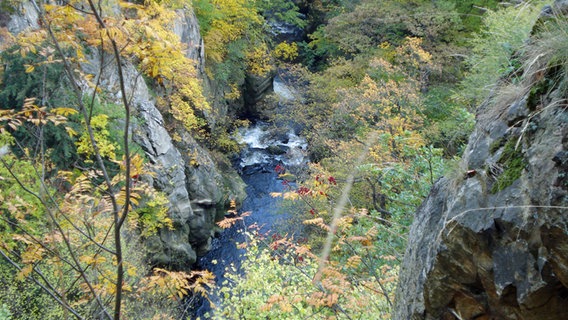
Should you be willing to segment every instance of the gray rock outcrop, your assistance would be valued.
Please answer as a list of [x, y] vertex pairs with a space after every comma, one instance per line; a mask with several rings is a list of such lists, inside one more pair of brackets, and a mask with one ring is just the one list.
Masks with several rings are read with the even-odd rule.
[[39, 26], [39, 16], [35, 8], [31, 2], [25, 1], [20, 4], [19, 14], [13, 14], [7, 19], [6, 26], [9, 32], [15, 35], [27, 29], [37, 29]]
[[[232, 198], [239, 201], [245, 197], [244, 184], [235, 171], [221, 162], [213, 159], [209, 151], [199, 145], [190, 133], [178, 127], [177, 133], [182, 138], [174, 142], [165, 127], [164, 119], [150, 99], [146, 88], [145, 93], [133, 95], [139, 123], [135, 130], [133, 139], [141, 146], [154, 168], [156, 175], [153, 186], [166, 193], [170, 201], [170, 216], [174, 223], [174, 230], [161, 229], [158, 235], [148, 240], [148, 248], [151, 254], [151, 260], [156, 264], [178, 267], [186, 267], [194, 263], [197, 256], [205, 254], [210, 248], [211, 239], [215, 231], [215, 223], [224, 216], [224, 209]], [[174, 25], [174, 30], [186, 47], [185, 55], [194, 61], [194, 65], [204, 80], [205, 53], [197, 19], [191, 10], [180, 10]], [[215, 123], [219, 113], [225, 115], [226, 111], [217, 111], [209, 115], [205, 115], [210, 123]], [[146, 87], [141, 82], [139, 86]]]
[[259, 102], [269, 93], [273, 90], [273, 80], [276, 72], [272, 70], [261, 76], [248, 73], [245, 76], [237, 85], [242, 93], [241, 97], [235, 101], [227, 101], [224, 96], [233, 89], [222, 83], [218, 83], [215, 79], [210, 78], [205, 71], [206, 60], [205, 45], [201, 35], [198, 22], [194, 12], [190, 10], [185, 9], [177, 11], [177, 17], [173, 24], [173, 30], [180, 38], [186, 47], [185, 56], [194, 61], [196, 69], [202, 81], [204, 91], [212, 107], [210, 111], [204, 111], [204, 115], [210, 128], [214, 129], [218, 126], [224, 126], [227, 122], [227, 118], [238, 116], [246, 116], [259, 117], [262, 113]]
[[[216, 229], [215, 222], [224, 217], [224, 209], [232, 198], [238, 202], [244, 198], [244, 184], [236, 172], [219, 156], [214, 158], [211, 152], [201, 146], [188, 132], [177, 126], [179, 141], [174, 141], [166, 128], [164, 117], [157, 108], [143, 77], [130, 62], [125, 59], [122, 62], [127, 98], [131, 103], [133, 119], [131, 136], [134, 142], [140, 146], [155, 173], [155, 177], [144, 177], [158, 190], [164, 193], [169, 200], [169, 217], [173, 220], [174, 230], [163, 229], [146, 240], [150, 262], [157, 265], [165, 265], [175, 268], [189, 268], [196, 260], [197, 256], [202, 255], [209, 250], [211, 239]], [[115, 64], [109, 62], [114, 58], [91, 47], [88, 62], [82, 63], [81, 68], [84, 73], [94, 75], [99, 79], [99, 89], [104, 92], [96, 99], [104, 99], [101, 104], [122, 105], [122, 94], [120, 90], [118, 72]], [[186, 46], [185, 55], [192, 59], [197, 70], [203, 75], [205, 59], [203, 44], [195, 14], [190, 10], [179, 10], [174, 24], [174, 30]], [[13, 33], [19, 33], [29, 28], [34, 29], [38, 27], [38, 13], [30, 2], [23, 2], [14, 14], [0, 16], [0, 22]], [[86, 82], [80, 84], [85, 92], [93, 92]], [[122, 120], [118, 119], [113, 125], [120, 126]]]
[[177, 17], [174, 21], [173, 26], [173, 32], [180, 37], [181, 42], [185, 44], [185, 56], [195, 62], [194, 66], [202, 76], [204, 75], [205, 57], [205, 48], [203, 39], [201, 35], [197, 18], [192, 10], [177, 10]]
[[[509, 100], [497, 94], [478, 110], [477, 124], [464, 155], [462, 169], [452, 177], [441, 178], [434, 186], [429, 196], [416, 213], [400, 275], [396, 298], [395, 319], [568, 319], [568, 198], [568, 111], [566, 105], [568, 76], [564, 65], [558, 69], [546, 61], [533, 72], [527, 69], [518, 95]], [[562, 1], [557, 1], [556, 10]]]
[[[223, 217], [225, 207], [230, 199], [244, 199], [244, 184], [233, 169], [226, 167], [221, 171], [208, 150], [201, 147], [189, 133], [178, 126], [180, 141], [174, 141], [167, 130], [164, 118], [156, 107], [143, 78], [133, 65], [124, 60], [123, 67], [128, 99], [131, 103], [135, 120], [132, 126], [132, 138], [143, 150], [155, 174], [154, 178], [146, 177], [156, 189], [163, 192], [169, 198], [169, 217], [173, 220], [174, 230], [162, 229], [155, 235], [146, 240], [151, 264], [166, 265], [176, 268], [187, 268], [196, 261], [197, 256], [205, 254], [209, 249], [211, 239], [215, 231], [215, 222]], [[111, 57], [101, 58], [100, 53], [93, 53], [89, 63], [83, 65], [83, 71], [92, 74], [101, 74], [101, 87], [110, 101], [120, 104], [121, 95], [118, 89], [118, 74], [114, 65], [103, 63]], [[106, 67], [100, 69], [101, 62]]]

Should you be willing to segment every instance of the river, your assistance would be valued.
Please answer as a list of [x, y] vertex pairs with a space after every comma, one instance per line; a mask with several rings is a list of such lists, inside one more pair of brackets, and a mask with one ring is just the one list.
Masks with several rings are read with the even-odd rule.
[[[235, 165], [245, 183], [247, 196], [242, 203], [239, 213], [250, 212], [250, 215], [234, 226], [224, 231], [217, 237], [213, 239], [210, 252], [199, 259], [197, 265], [197, 269], [207, 269], [215, 274], [217, 287], [221, 286], [225, 279], [225, 269], [232, 264], [238, 269], [243, 258], [244, 250], [237, 248], [236, 244], [245, 240], [242, 231], [248, 226], [255, 224], [260, 227], [260, 232], [265, 233], [273, 231], [290, 231], [287, 221], [290, 217], [282, 208], [281, 203], [282, 199], [270, 196], [274, 192], [282, 192], [288, 186], [294, 183], [285, 181], [279, 177], [277, 166], [281, 167], [292, 173], [304, 168], [307, 162], [306, 150], [307, 144], [305, 139], [297, 135], [292, 125], [282, 124], [278, 127], [271, 123], [258, 121], [250, 126], [239, 129], [235, 137], [243, 147], [239, 158]], [[274, 92], [280, 98], [282, 107], [290, 100], [294, 99], [294, 91], [288, 88], [280, 78], [276, 77], [274, 81]], [[193, 308], [192, 319], [198, 318], [205, 319], [204, 314], [212, 311], [208, 300], [202, 299]], [[215, 304], [219, 304], [220, 298], [213, 291], [210, 298]]]

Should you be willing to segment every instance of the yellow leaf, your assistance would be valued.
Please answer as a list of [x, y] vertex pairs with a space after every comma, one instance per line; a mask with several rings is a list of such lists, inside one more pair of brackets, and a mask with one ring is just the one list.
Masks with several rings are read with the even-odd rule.
[[26, 73], [30, 73], [34, 71], [35, 69], [36, 68], [32, 65], [29, 65], [25, 64], [24, 66], [26, 67], [25, 71]]
[[150, 73], [151, 78], [152, 77], [156, 77], [159, 73], [159, 71], [158, 64], [154, 64], [152, 67], [152, 69]]
[[52, 109], [52, 112], [58, 115], [66, 116], [69, 115], [73, 115], [78, 113], [78, 111], [72, 108], [62, 107], [58, 107], [60, 108], [56, 108]]
[[131, 267], [127, 269], [127, 274], [132, 277], [136, 275], [137, 269], [136, 267]]
[[142, 9], [143, 7], [139, 5], [133, 3], [122, 1], [120, 1], [119, 4], [121, 7], [126, 8]]
[[296, 192], [286, 192], [283, 194], [283, 198], [287, 200], [295, 200], [299, 198], [299, 194]]
[[349, 258], [348, 257], [347, 265], [348, 267], [355, 268], [360, 264], [362, 260], [360, 256], [356, 255]]
[[34, 243], [27, 238], [21, 235], [17, 234], [16, 234], [12, 236], [12, 239], [16, 241], [20, 241], [27, 244], [31, 244]]
[[138, 206], [139, 204], [138, 198], [139, 199], [142, 197], [139, 194], [135, 193], [131, 193], [131, 197], [130, 202], [134, 205]]
[[94, 264], [100, 264], [105, 262], [108, 260], [103, 256], [97, 256], [95, 260], [94, 259]]
[[20, 281], [22, 281], [31, 273], [33, 269], [33, 265], [29, 264], [31, 265], [27, 265], [23, 268], [20, 271], [17, 275], [16, 279]]
[[52, 11], [55, 7], [55, 5], [45, 4], [44, 5], [45, 11], [47, 12]]
[[76, 52], [77, 58], [80, 58], [78, 59], [83, 60], [85, 57], [83, 51], [81, 49], [77, 48]]
[[79, 261], [80, 261], [86, 264], [90, 264], [94, 262], [94, 261], [93, 257], [88, 255], [84, 255], [79, 257]]

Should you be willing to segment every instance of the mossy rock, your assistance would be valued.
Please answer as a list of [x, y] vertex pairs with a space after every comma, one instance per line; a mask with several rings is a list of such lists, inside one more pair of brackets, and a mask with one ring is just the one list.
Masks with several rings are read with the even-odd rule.
[[492, 155], [496, 152], [502, 147], [503, 147], [507, 140], [503, 137], [495, 140], [492, 142], [489, 148], [489, 150]]
[[506, 142], [503, 152], [498, 162], [503, 167], [503, 171], [497, 178], [490, 191], [493, 194], [503, 190], [509, 186], [515, 181], [521, 177], [523, 169], [525, 168], [527, 164], [520, 146], [516, 148], [517, 140], [514, 136]]
[[279, 179], [286, 180], [286, 181], [295, 182], [297, 178], [294, 174], [288, 173], [284, 173], [279, 175]]
[[562, 78], [562, 70], [559, 66], [554, 64], [553, 62], [549, 62], [549, 66], [545, 71], [545, 73], [541, 80], [536, 83], [531, 87], [527, 101], [527, 105], [531, 111], [535, 111], [541, 103], [542, 97], [547, 95], [555, 89], [553, 88], [557, 88]]
[[274, 155], [282, 155], [287, 153], [286, 147], [280, 146], [269, 146], [267, 150], [269, 154]]

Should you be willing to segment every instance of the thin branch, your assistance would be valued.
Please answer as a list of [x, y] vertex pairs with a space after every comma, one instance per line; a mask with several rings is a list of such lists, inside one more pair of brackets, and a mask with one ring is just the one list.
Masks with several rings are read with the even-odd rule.
[[76, 79], [72, 68], [52, 30], [51, 26], [45, 18], [43, 13], [35, 0], [31, 1], [38, 13], [39, 20], [41, 20], [54, 44], [55, 49], [62, 58], [65, 73], [69, 80], [74, 93], [76, 96], [80, 111], [83, 117], [86, 122], [86, 126], [89, 137], [89, 140], [93, 148], [95, 157], [101, 171], [102, 171], [104, 180], [111, 194], [111, 200], [113, 203], [113, 207], [117, 213], [119, 211], [116, 199], [112, 193], [112, 183], [101, 155], [100, 150], [94, 136], [93, 130], [90, 124], [86, 106], [84, 104], [82, 99], [83, 95], [82, 91]]
[[[119, 80], [122, 102], [125, 109], [125, 120], [123, 138], [124, 150], [125, 180], [125, 198], [124, 205], [122, 209], [122, 216], [120, 216], [117, 206], [113, 212], [115, 227], [114, 232], [117, 266], [116, 294], [115, 297], [114, 320], [120, 320], [122, 296], [123, 291], [122, 286], [124, 276], [124, 272], [121, 237], [121, 228], [127, 217], [130, 209], [131, 183], [130, 165], [131, 163], [129, 145], [130, 115], [130, 106], [126, 92], [124, 76], [121, 61], [119, 48], [114, 38], [107, 33], [107, 35], [111, 43], [116, 62]], [[92, 0], [87, 0], [101, 28], [106, 29], [105, 23]], [[113, 205], [117, 201], [113, 197]], [[109, 183], [109, 192], [111, 186]]]
[[[373, 276], [383, 292], [383, 294], [385, 297], [390, 307], [394, 306], [393, 305], [388, 295], [388, 293], [386, 289], [381, 282], [381, 278], [376, 274], [375, 269], [376, 268], [372, 268], [365, 260], [367, 259], [361, 258], [361, 262], [366, 266], [369, 271]], [[357, 252], [353, 246], [347, 241], [344, 242], [354, 255], [357, 255]], [[369, 252], [367, 248], [367, 255], [369, 255]]]
[[[31, 276], [27, 276], [26, 278], [32, 281], [44, 290], [48, 294], [58, 303], [63, 307], [74, 315], [78, 319], [84, 319], [80, 314], [70, 306], [58, 297], [59, 294], [54, 293], [35, 278]], [[15, 262], [6, 255], [3, 250], [0, 250], [0, 254], [14, 267], [19, 271], [22, 271], [22, 268]], [[32, 270], [37, 273], [39, 272], [34, 267]], [[39, 275], [43, 278], [43, 275]]]
[[[69, 240], [61, 226], [57, 221], [52, 211], [48, 205], [45, 200], [25, 186], [13, 172], [11, 169], [8, 169], [9, 172], [15, 180], [20, 187], [26, 192], [35, 197], [41, 202], [51, 220], [52, 220], [58, 231], [61, 235], [64, 243], [79, 273], [84, 280], [90, 291], [97, 299], [100, 306], [108, 316], [110, 319], [110, 315], [106, 311], [106, 309], [98, 297], [92, 285], [81, 267], [81, 265], [77, 258]], [[8, 168], [6, 162], [0, 158], [0, 162], [7, 168]]]
[[[82, 101], [82, 92], [74, 76], [73, 71], [60, 45], [42, 11], [36, 1], [32, 0], [31, 2], [38, 13], [38, 17], [47, 30], [49, 36], [52, 40], [57, 52], [61, 56], [65, 71], [71, 83], [72, 88], [77, 97], [78, 103], [86, 121], [86, 110]], [[64, 233], [60, 225], [57, 223], [53, 214], [42, 198], [40, 200], [61, 234], [67, 248], [74, 263], [81, 269], [81, 266], [74, 253], [69, 242]], [[95, 140], [93, 131], [91, 126], [87, 122], [87, 130], [89, 134], [90, 140], [95, 151], [96, 157], [100, 165], [107, 182], [110, 186], [110, 179], [109, 179], [97, 145]], [[108, 318], [111, 318], [106, 309], [89, 280], [84, 272], [80, 272], [89, 290], [96, 298], [98, 304]]]
[[[114, 224], [114, 234], [116, 254], [117, 273], [114, 316], [112, 317], [116, 320], [120, 319], [122, 296], [122, 284], [124, 276], [124, 271], [121, 238], [121, 233], [120, 231], [129, 211], [131, 186], [130, 171], [129, 136], [130, 108], [128, 103], [121, 63], [120, 54], [115, 40], [107, 34], [111, 42], [116, 61], [119, 77], [120, 89], [122, 94], [122, 98], [126, 113], [124, 131], [125, 165], [126, 169], [125, 200], [125, 204], [122, 211], [122, 216], [120, 216], [120, 209], [115, 196], [112, 192], [113, 186], [94, 136], [94, 133], [89, 121], [89, 115], [85, 106], [82, 100], [82, 91], [76, 79], [72, 69], [61, 48], [50, 26], [47, 22], [35, 0], [32, 2], [38, 12], [38, 15], [52, 40], [57, 51], [62, 57], [64, 68], [76, 95], [81, 112], [86, 123], [86, 127], [96, 160], [103, 174], [104, 180], [108, 188], [109, 194], [113, 208]], [[88, 1], [95, 18], [103, 30], [107, 28], [92, 0]], [[111, 318], [102, 304], [102, 303], [97, 295], [97, 300], [107, 317]], [[92, 293], [96, 295], [93, 289], [89, 288]], [[90, 288], [90, 283], [87, 282]]]
[[90, 105], [89, 119], [89, 123], [91, 121], [95, 103], [96, 93], [99, 87], [102, 76], [102, 75], [104, 68], [104, 40], [103, 42], [101, 38], [101, 49], [99, 65], [100, 65], [99, 72], [97, 76], [96, 82], [94, 87]]
[[352, 320], [352, 319], [346, 311], [338, 304], [336, 304], [335, 306], [334, 304], [334, 309], [336, 309], [340, 311], [347, 319]]
[[78, 270], [72, 263], [50, 248], [48, 247], [42, 242], [18, 224], [3, 217], [0, 218], [8, 224], [18, 229], [26, 235], [34, 242], [50, 253], [56, 256], [63, 262], [68, 265], [73, 269], [78, 272], [79, 272], [79, 268]]
[[[361, 260], [365, 266], [369, 269], [373, 276], [376, 280], [377, 283], [383, 292], [384, 297], [386, 298], [387, 302], [391, 308], [393, 305], [393, 304], [389, 297], [388, 292], [381, 282], [381, 278], [376, 274], [375, 269], [368, 265], [368, 264], [365, 260], [367, 259], [361, 259]], [[369, 253], [367, 248], [367, 254]]]
[[[57, 39], [54, 34], [50, 24], [46, 20], [43, 14], [35, 0], [31, 1], [38, 13], [39, 18], [42, 22], [48, 32], [49, 35], [52, 40], [57, 52], [62, 58], [65, 72], [70, 81], [72, 89], [76, 96], [78, 105], [83, 117], [86, 122], [86, 126], [88, 133], [90, 142], [94, 150], [94, 154], [101, 171], [102, 171], [104, 180], [108, 187], [110, 192], [112, 192], [112, 184], [108, 174], [97, 143], [95, 139], [93, 130], [90, 124], [86, 108], [82, 99], [83, 94], [78, 82], [75, 78], [72, 67], [70, 65]], [[118, 205], [114, 196], [111, 193], [111, 198], [113, 202], [113, 207], [118, 211]]]
[[[336, 206], [333, 211], [332, 221], [328, 233], [321, 256], [317, 272], [312, 281], [314, 283], [320, 282], [324, 267], [331, 251], [331, 247], [338, 223], [348, 199], [348, 196], [353, 185], [354, 177], [355, 173], [353, 171], [348, 177], [340, 198]], [[375, 132], [370, 135], [367, 141], [365, 148], [361, 153], [354, 166], [357, 167], [362, 163], [368, 152], [370, 147], [377, 138], [377, 134]]]
[[77, 11], [87, 15], [92, 15], [92, 12], [90, 12], [76, 6], [75, 6], [68, 1], [64, 0], [62, 0], [63, 4], [64, 4], [72, 8]]
[[[65, 297], [60, 294], [53, 286], [50, 282], [43, 274], [40, 270], [39, 271], [37, 265], [40, 261], [36, 261], [32, 266], [32, 271], [36, 273], [43, 281], [48, 288], [50, 290], [67, 305], [68, 305], [66, 301], [65, 302]], [[16, 257], [20, 259], [21, 261], [21, 257], [19, 255], [12, 251], [11, 253]], [[73, 284], [69, 287], [74, 287], [74, 282]]]
[[[115, 252], [101, 244], [96, 241], [86, 233], [71, 220], [60, 208], [56, 200], [54, 199], [52, 194], [45, 192], [48, 196], [50, 201], [55, 207], [57, 211], [71, 226], [88, 240], [103, 250], [114, 255]], [[12, 165], [9, 166], [2, 158], [0, 161], [8, 171], [22, 189], [29, 194], [38, 199], [47, 210], [49, 205], [44, 198], [25, 186], [12, 170]], [[43, 179], [40, 179], [41, 187], [42, 189], [47, 190], [47, 187]], [[34, 170], [36, 175], [40, 176], [37, 170], [34, 165]]]

